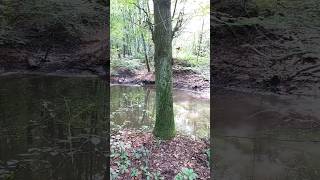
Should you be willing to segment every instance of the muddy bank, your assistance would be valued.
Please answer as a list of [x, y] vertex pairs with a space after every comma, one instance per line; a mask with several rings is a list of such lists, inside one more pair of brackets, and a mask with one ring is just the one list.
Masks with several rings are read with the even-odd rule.
[[44, 47], [38, 46], [37, 43], [26, 46], [0, 46], [0, 74], [11, 72], [18, 72], [23, 73], [27, 72], [32, 73], [49, 73], [66, 74], [64, 73], [73, 74], [92, 74], [101, 76], [105, 76], [107, 70], [105, 66], [108, 58], [107, 51], [109, 45], [108, 40], [105, 36], [106, 30], [102, 30], [83, 38], [79, 43], [71, 44], [48, 44]]
[[[212, 12], [211, 17], [211, 36], [214, 40], [211, 46], [211, 70], [213, 81], [213, 86], [237, 89], [248, 89], [263, 92], [270, 92], [280, 94], [315, 95], [319, 95], [320, 91], [320, 53], [319, 55], [320, 44], [318, 40], [320, 38], [319, 21], [315, 20], [315, 8], [319, 3], [315, 1], [309, 2], [293, 1], [288, 2], [284, 1], [282, 6], [273, 9], [269, 9], [270, 13], [262, 15], [250, 16], [228, 14], [227, 9], [222, 9], [218, 12]], [[296, 12], [302, 12], [298, 15]]]
[[62, 1], [54, 2], [49, 0], [33, 1], [25, 1], [13, 0], [9, 2], [0, 2], [0, 21], [2, 21], [0, 35], [0, 72], [20, 72], [63, 73], [83, 73], [103, 75], [106, 73], [103, 67], [106, 63], [108, 59], [109, 39], [109, 31], [107, 17], [109, 10], [107, 3], [100, 1], [89, 1], [85, 3], [80, 0], [70, 1]]
[[[196, 92], [200, 92], [204, 94], [209, 93], [210, 89], [210, 79], [203, 76], [191, 70], [187, 70], [178, 65], [174, 65], [173, 70], [173, 88], [190, 90]], [[110, 82], [114, 84], [129, 84], [150, 85], [154, 85], [155, 83], [155, 76], [152, 72], [148, 72], [144, 69], [142, 70], [131, 71], [125, 70], [118, 70], [118, 75], [114, 75], [110, 77]]]
[[[320, 93], [320, 60], [318, 56], [307, 52], [291, 52], [284, 46], [269, 41], [267, 37], [263, 37], [254, 27], [249, 27], [242, 26], [232, 29], [240, 35], [236, 37], [225, 26], [219, 26], [220, 30], [215, 32], [216, 38], [216, 42], [213, 46], [212, 51], [212, 73], [214, 81], [213, 85], [219, 87], [239, 88], [248, 89], [255, 89], [259, 91], [273, 92], [279, 94], [291, 94], [314, 95]], [[282, 37], [277, 37], [273, 34], [268, 34], [269, 37], [275, 36], [272, 41], [287, 41]], [[264, 30], [262, 27], [260, 31]]]

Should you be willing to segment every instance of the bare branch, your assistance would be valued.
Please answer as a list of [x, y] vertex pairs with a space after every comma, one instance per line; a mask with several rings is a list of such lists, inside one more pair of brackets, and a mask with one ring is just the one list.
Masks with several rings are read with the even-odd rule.
[[175, 14], [177, 5], [177, 1], [179, 0], [175, 0], [174, 11], [173, 12], [172, 19], [174, 19]]
[[132, 4], [137, 7], [139, 9], [143, 11], [146, 16], [146, 22], [148, 26], [151, 33], [152, 35], [153, 33], [153, 23], [151, 21], [150, 15], [149, 14], [145, 9], [134, 3]]
[[186, 19], [184, 19], [184, 11], [181, 11], [178, 16], [177, 21], [174, 28], [173, 27], [172, 34], [172, 38], [177, 37], [177, 32], [179, 32], [182, 28], [183, 25], [186, 21]]
[[[178, 36], [178, 32], [182, 30], [182, 28], [186, 22], [187, 20], [187, 18], [185, 18], [185, 11], [184, 13], [185, 7], [185, 2], [183, 6], [183, 7], [179, 13], [174, 27], [172, 31], [172, 38], [174, 38]], [[177, 1], [179, 0], [175, 0], [175, 5], [173, 14], [172, 19], [173, 22], [174, 18], [174, 17], [176, 13], [177, 5]]]

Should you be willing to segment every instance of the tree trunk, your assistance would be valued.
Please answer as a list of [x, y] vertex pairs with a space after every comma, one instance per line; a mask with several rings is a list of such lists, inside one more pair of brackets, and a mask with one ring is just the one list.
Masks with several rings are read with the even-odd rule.
[[201, 46], [203, 34], [204, 20], [203, 18], [202, 26], [199, 38], [198, 50], [197, 55], [197, 63], [198, 61], [198, 57], [200, 56]]
[[170, 0], [154, 0], [154, 29], [153, 38], [155, 46], [155, 53], [154, 58], [155, 62], [156, 98], [156, 121], [154, 131], [153, 130], [154, 135], [162, 139], [170, 139], [174, 137], [176, 132], [175, 130], [175, 126], [173, 108], [172, 85], [172, 66], [171, 62], [172, 56], [172, 37], [171, 10], [171, 4]]
[[125, 38], [123, 38], [123, 50], [122, 48], [123, 52], [123, 56], [125, 59], [126, 51]]
[[147, 67], [148, 72], [150, 72], [150, 68], [148, 59], [147, 54], [147, 52], [145, 40], [142, 32], [141, 35], [141, 36], [143, 44], [145, 58], [145, 62]]
[[120, 49], [118, 44], [117, 43], [116, 48], [119, 60], [121, 58], [121, 54]]

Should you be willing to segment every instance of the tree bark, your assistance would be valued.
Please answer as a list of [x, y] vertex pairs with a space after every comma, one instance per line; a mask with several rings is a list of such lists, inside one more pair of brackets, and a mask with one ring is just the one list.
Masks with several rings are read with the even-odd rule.
[[162, 139], [170, 139], [174, 137], [176, 132], [175, 130], [175, 126], [173, 108], [172, 85], [172, 66], [171, 62], [172, 56], [172, 35], [171, 12], [171, 0], [154, 0], [154, 30], [153, 39], [155, 46], [155, 53], [154, 58], [155, 62], [156, 100], [156, 121], [154, 131], [153, 130], [154, 135]]

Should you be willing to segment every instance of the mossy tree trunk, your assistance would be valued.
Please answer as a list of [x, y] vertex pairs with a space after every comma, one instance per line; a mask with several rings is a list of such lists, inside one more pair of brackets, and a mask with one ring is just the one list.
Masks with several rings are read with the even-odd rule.
[[156, 121], [154, 131], [154, 135], [162, 139], [172, 139], [175, 135], [175, 126], [173, 108], [172, 85], [172, 66], [171, 62], [172, 58], [172, 34], [171, 11], [171, 0], [154, 0], [154, 26], [153, 39], [155, 46], [155, 53], [154, 57], [155, 63], [155, 71], [156, 93]]

